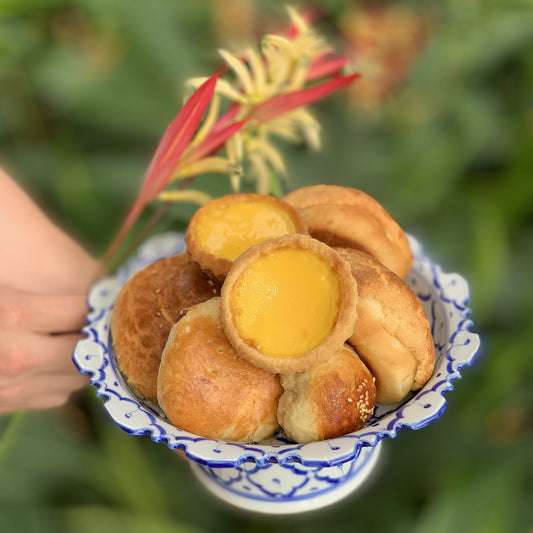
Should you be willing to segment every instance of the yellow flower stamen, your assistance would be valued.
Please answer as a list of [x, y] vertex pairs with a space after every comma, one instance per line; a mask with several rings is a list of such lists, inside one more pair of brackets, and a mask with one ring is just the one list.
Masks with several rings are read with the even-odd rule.
[[226, 151], [228, 156], [228, 160], [235, 166], [239, 166], [243, 156], [243, 140], [241, 134], [237, 133], [228, 139], [226, 143]]
[[268, 194], [270, 191], [270, 175], [268, 167], [263, 159], [260, 155], [251, 153], [249, 156], [251, 168], [251, 174], [255, 179], [257, 184], [256, 189], [259, 194]]
[[226, 158], [213, 156], [214, 157], [208, 157], [191, 163], [185, 167], [180, 169], [179, 172], [171, 177], [171, 182], [205, 173], [225, 173], [238, 171], [238, 167], [233, 162]]
[[250, 65], [250, 69], [253, 77], [254, 87], [255, 94], [260, 95], [264, 93], [266, 86], [267, 75], [266, 73], [265, 66], [258, 53], [254, 49], [248, 48], [246, 51], [246, 56]]
[[266, 161], [272, 166], [274, 170], [281, 174], [282, 176], [286, 176], [286, 168], [282, 157], [279, 151], [270, 143], [269, 143], [265, 137], [255, 137], [249, 141], [248, 146], [247, 144], [248, 151], [256, 156], [261, 158]]
[[296, 90], [301, 88], [304, 86], [308, 72], [309, 64], [310, 63], [309, 58], [305, 57], [301, 57], [294, 68], [293, 74], [290, 79], [285, 90], [287, 92]]
[[206, 138], [217, 119], [220, 109], [220, 95], [214, 94], [206, 117], [204, 122], [191, 142], [190, 147], [196, 146], [202, 142]]
[[[226, 80], [218, 78], [216, 86], [216, 93], [231, 100], [242, 104], [246, 103], [246, 99], [241, 92], [236, 89]], [[194, 89], [202, 85], [202, 84], [208, 78], [192, 78], [188, 79], [186, 83], [190, 87]]]
[[301, 15], [291, 6], [287, 6], [286, 8], [291, 21], [300, 33], [306, 33], [309, 31], [309, 27], [307, 23]]
[[186, 189], [184, 190], [165, 190], [161, 192], [158, 196], [158, 200], [165, 202], [185, 202], [197, 204], [201, 206], [212, 200], [212, 197], [206, 193], [196, 190]]
[[272, 46], [268, 45], [264, 48], [264, 54], [267, 60], [268, 66], [268, 73], [270, 85], [270, 95], [273, 95], [280, 91], [279, 89], [284, 87], [292, 71], [293, 63], [292, 57], [288, 54]]
[[245, 93], [249, 94], [253, 93], [253, 86], [252, 79], [248, 70], [248, 69], [243, 62], [232, 54], [225, 50], [221, 49], [219, 51], [220, 54], [231, 69], [233, 70], [241, 84]]

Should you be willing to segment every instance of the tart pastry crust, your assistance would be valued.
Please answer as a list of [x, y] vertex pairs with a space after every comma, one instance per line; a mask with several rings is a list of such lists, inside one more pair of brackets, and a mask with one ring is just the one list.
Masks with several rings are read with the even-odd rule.
[[300, 233], [307, 234], [306, 226], [297, 210], [282, 200], [269, 195], [240, 193], [227, 195], [210, 201], [196, 212], [189, 223], [185, 237], [187, 249], [193, 259], [199, 263], [203, 271], [216, 280], [223, 282], [235, 259], [249, 247], [267, 239], [289, 233]]
[[357, 285], [347, 264], [336, 251], [323, 243], [308, 236], [294, 234], [271, 239], [251, 248], [237, 259], [228, 274], [221, 291], [222, 323], [228, 339], [240, 354], [254, 364], [272, 372], [289, 373], [305, 370], [325, 360], [340, 350], [348, 337], [352, 334], [356, 317]]

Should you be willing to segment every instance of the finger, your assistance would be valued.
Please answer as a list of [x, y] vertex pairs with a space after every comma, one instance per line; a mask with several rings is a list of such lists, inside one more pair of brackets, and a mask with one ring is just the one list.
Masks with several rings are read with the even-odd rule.
[[68, 374], [57, 374], [55, 375], [44, 375], [36, 376], [31, 379], [5, 387], [0, 387], [0, 413], [4, 414], [15, 411], [25, 409], [45, 409], [60, 406], [67, 402], [71, 395], [88, 384], [88, 378], [80, 374], [76, 375]]
[[76, 294], [64, 294], [56, 295], [32, 293], [14, 290], [3, 290], [0, 294], [0, 326], [6, 329], [30, 329], [37, 332], [46, 333], [58, 333], [79, 331], [84, 323], [87, 312], [87, 297], [84, 293]]
[[0, 331], [0, 384], [4, 383], [15, 382], [26, 379], [30, 376], [45, 374], [68, 373], [75, 374], [79, 373], [72, 360], [72, 353], [78, 341], [82, 338], [82, 334], [41, 335], [43, 334], [29, 333], [24, 334], [16, 330]]

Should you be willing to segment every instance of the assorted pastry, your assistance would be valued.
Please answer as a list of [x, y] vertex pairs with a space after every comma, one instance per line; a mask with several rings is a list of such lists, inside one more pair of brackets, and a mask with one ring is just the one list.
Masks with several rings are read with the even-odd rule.
[[261, 442], [280, 431], [295, 442], [304, 443], [336, 437], [362, 428], [372, 416], [376, 403], [396, 404], [423, 387], [433, 373], [435, 351], [430, 325], [421, 301], [404, 280], [411, 269], [413, 259], [407, 236], [399, 225], [374, 198], [356, 189], [330, 185], [317, 185], [298, 189], [281, 199], [259, 194], [232, 194], [213, 200], [198, 210], [192, 218], [185, 235], [186, 252], [156, 262], [139, 271], [123, 285], [112, 311], [111, 334], [116, 361], [129, 386], [141, 397], [159, 405], [172, 425], [207, 438], [238, 442]]

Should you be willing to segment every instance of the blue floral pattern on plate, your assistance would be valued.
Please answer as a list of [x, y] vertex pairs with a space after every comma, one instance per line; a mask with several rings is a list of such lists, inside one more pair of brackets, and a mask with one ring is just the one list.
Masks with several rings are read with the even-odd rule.
[[[116, 275], [103, 278], [92, 287], [89, 296], [89, 312], [84, 330], [85, 338], [78, 343], [72, 358], [82, 373], [90, 375], [98, 396], [105, 400], [105, 407], [116, 424], [132, 435], [150, 435], [152, 441], [166, 443], [171, 449], [182, 449], [188, 458], [212, 472], [232, 468], [242, 477], [242, 472], [255, 468], [245, 464], [251, 462], [266, 469], [275, 462], [278, 466], [291, 465], [292, 473], [298, 464], [305, 472], [319, 468], [342, 467], [344, 463], [355, 460], [367, 447], [374, 447], [384, 439], [395, 437], [401, 428], [418, 429], [434, 421], [442, 414], [446, 404], [444, 393], [453, 389], [453, 382], [459, 378], [461, 368], [471, 363], [479, 347], [479, 337], [471, 331], [468, 284], [459, 274], [446, 274], [424, 254], [418, 240], [409, 237], [414, 256], [413, 268], [406, 281], [420, 298], [430, 320], [437, 356], [434, 373], [424, 388], [397, 405], [377, 405], [370, 421], [363, 429], [334, 439], [306, 444], [295, 444], [280, 436], [266, 443], [246, 444], [218, 441], [201, 437], [181, 430], [171, 425], [157, 406], [145, 402], [129, 389], [118, 370], [110, 345], [110, 319], [115, 299], [123, 284], [135, 273], [154, 261], [185, 250], [182, 233], [172, 232], [152, 237], [143, 244], [132, 259], [120, 268]], [[270, 479], [267, 483], [259, 484], [261, 491], [268, 495], [268, 482], [274, 494], [276, 480]], [[247, 483], [251, 484], [254, 477], [247, 473]]]

